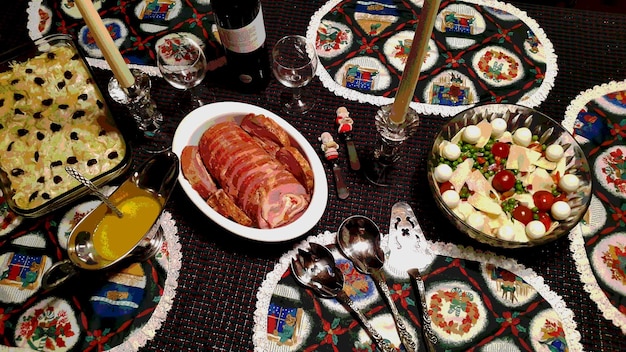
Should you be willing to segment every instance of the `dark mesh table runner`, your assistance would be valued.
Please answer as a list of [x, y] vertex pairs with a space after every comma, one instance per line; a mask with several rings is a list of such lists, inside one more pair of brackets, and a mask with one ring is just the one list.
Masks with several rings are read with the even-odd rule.
[[[199, 211], [193, 208], [181, 188], [176, 188], [168, 208], [177, 224], [183, 257], [177, 294], [167, 319], [155, 336], [142, 350], [150, 351], [252, 351], [253, 316], [257, 290], [278, 259], [298, 241], [280, 244], [264, 244], [240, 239], [215, 226]], [[603, 318], [596, 305], [584, 290], [569, 250], [569, 240], [564, 238], [554, 243], [530, 250], [502, 250], [487, 248], [465, 238], [438, 212], [426, 181], [426, 158], [432, 139], [444, 121], [440, 117], [422, 116], [419, 133], [406, 144], [403, 157], [398, 166], [397, 188], [381, 188], [370, 185], [362, 176], [349, 170], [345, 158], [342, 165], [351, 191], [350, 199], [341, 202], [331, 191], [327, 209], [319, 224], [307, 234], [312, 235], [328, 230], [333, 232], [345, 216], [358, 213], [371, 217], [386, 232], [389, 210], [395, 202], [405, 200], [411, 204], [428, 239], [469, 245], [515, 259], [544, 277], [548, 286], [562, 297], [574, 313], [585, 351], [623, 351], [626, 339], [619, 329]], [[606, 82], [626, 79], [626, 16], [548, 7], [516, 4], [541, 26], [553, 44], [558, 58], [559, 71], [554, 86], [546, 100], [537, 108], [558, 120], [562, 119], [569, 102], [581, 91]], [[323, 131], [334, 129], [335, 111], [339, 106], [346, 106], [355, 120], [354, 139], [363, 158], [375, 142], [373, 120], [377, 106], [348, 101], [323, 88], [316, 78], [308, 87], [322, 102], [309, 116], [300, 118], [286, 117], [313, 145], [317, 145], [317, 138]], [[271, 47], [283, 34], [305, 34], [311, 17], [325, 1], [263, 1], [265, 21], [268, 34], [267, 45]], [[0, 52], [29, 40], [25, 26], [27, 1], [5, 2], [0, 18]], [[219, 101], [240, 101], [258, 105], [275, 112], [280, 111], [277, 98], [283, 87], [274, 79], [263, 93], [252, 95], [242, 95], [222, 87], [221, 71], [208, 75], [205, 83]], [[153, 79], [153, 93], [166, 118], [180, 120], [185, 116], [176, 106], [177, 97], [164, 80]], [[147, 157], [135, 142], [134, 168]], [[112, 74], [108, 71], [96, 70], [97, 80], [104, 86]], [[119, 119], [128, 119], [126, 112], [110, 102]], [[333, 183], [331, 173], [327, 169], [328, 181]]]

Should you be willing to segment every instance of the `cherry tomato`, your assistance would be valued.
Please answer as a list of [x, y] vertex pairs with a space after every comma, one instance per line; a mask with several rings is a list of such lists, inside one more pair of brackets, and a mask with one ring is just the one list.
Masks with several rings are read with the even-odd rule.
[[527, 207], [523, 205], [518, 205], [512, 212], [512, 216], [517, 220], [526, 225], [531, 221], [533, 220], [533, 214], [532, 210]]
[[551, 217], [545, 212], [539, 212], [538, 215], [538, 220], [542, 222], [544, 225], [546, 229], [546, 231], [550, 228], [552, 221]]
[[540, 211], [546, 212], [550, 211], [551, 207], [554, 202], [555, 196], [550, 192], [545, 190], [541, 190], [534, 193], [532, 197], [535, 205]]
[[448, 181], [445, 182], [440, 184], [439, 185], [440, 194], [442, 194], [446, 191], [449, 190], [454, 189], [454, 187], [452, 183]]
[[507, 170], [502, 170], [495, 174], [492, 180], [492, 185], [497, 191], [501, 192], [505, 192], [511, 189], [515, 186], [516, 180], [515, 175], [511, 171]]
[[506, 143], [502, 142], [497, 142], [493, 144], [491, 151], [494, 156], [502, 158], [507, 158], [509, 154], [510, 149], [510, 145]]

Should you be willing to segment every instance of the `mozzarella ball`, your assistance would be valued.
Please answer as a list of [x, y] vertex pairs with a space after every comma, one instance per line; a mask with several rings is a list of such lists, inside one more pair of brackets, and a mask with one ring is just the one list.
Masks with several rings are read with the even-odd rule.
[[449, 165], [445, 164], [439, 164], [435, 169], [433, 174], [435, 179], [438, 183], [443, 183], [449, 181], [453, 173], [452, 169]]
[[529, 129], [525, 127], [521, 127], [516, 130], [513, 135], [513, 142], [518, 145], [525, 147], [527, 147], [532, 141], [532, 133]]
[[501, 136], [507, 129], [507, 124], [505, 120], [501, 118], [496, 118], [491, 121], [491, 125], [492, 129], [491, 135], [493, 138], [497, 138]]
[[541, 221], [537, 220], [532, 220], [526, 225], [525, 230], [527, 236], [532, 239], [538, 239], [542, 237], [546, 234], [546, 230], [545, 226]]
[[560, 189], [566, 192], [573, 192], [577, 190], [579, 186], [580, 182], [579, 178], [575, 175], [571, 174], [567, 174], [563, 176], [562, 176], [560, 180], [558, 185]]
[[571, 212], [571, 208], [567, 202], [563, 201], [557, 201], [552, 205], [551, 209], [551, 213], [552, 217], [556, 220], [564, 220], [568, 218], [570, 216]]
[[446, 191], [442, 194], [442, 198], [444, 202], [449, 208], [454, 209], [459, 205], [460, 201], [460, 197], [457, 191], [451, 189]]
[[479, 140], [481, 136], [481, 131], [479, 127], [475, 125], [470, 125], [466, 127], [465, 127], [463, 131], [462, 138], [466, 143], [472, 144], [476, 144]]
[[514, 240], [515, 234], [513, 227], [509, 225], [503, 225], [498, 228], [496, 235], [499, 238], [503, 240], [510, 241]]
[[447, 143], [444, 147], [443, 149], [442, 156], [447, 159], [452, 161], [456, 160], [460, 157], [461, 153], [461, 149], [460, 148], [457, 144], [451, 143]]
[[562, 146], [557, 144], [552, 144], [546, 148], [545, 153], [546, 157], [549, 161], [556, 162], [561, 159], [564, 153], [564, 150]]
[[467, 221], [468, 225], [478, 230], [482, 231], [485, 224], [485, 220], [483, 215], [479, 212], [475, 212], [477, 213], [473, 213], [468, 216]]

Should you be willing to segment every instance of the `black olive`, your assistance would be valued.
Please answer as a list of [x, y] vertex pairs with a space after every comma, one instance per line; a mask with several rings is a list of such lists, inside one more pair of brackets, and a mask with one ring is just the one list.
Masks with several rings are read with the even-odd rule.
[[57, 107], [59, 107], [59, 109], [65, 110], [69, 108], [69, 105], [67, 104], [61, 104]]
[[82, 117], [85, 116], [85, 111], [81, 110], [77, 110], [79, 111], [75, 111], [72, 116], [72, 119], [77, 119]]
[[15, 84], [19, 83], [19, 79], [15, 79], [10, 82], [11, 85], [15, 85]]
[[20, 110], [22, 109], [17, 108], [14, 110], [14, 114], [19, 115], [17, 114], [22, 115], [24, 115], [24, 112]]
[[42, 196], [43, 199], [48, 200], [50, 199], [50, 195], [47, 193], [43, 193]]
[[97, 103], [98, 108], [101, 109], [105, 106], [104, 105], [100, 100], [97, 100], [96, 105]]
[[38, 183], [45, 183], [45, 178], [42, 176], [40, 176], [37, 180]]
[[0, 129], [3, 129], [4, 127], [2, 123], [0, 123]]
[[65, 71], [64, 73], [64, 77], [69, 80], [69, 78], [70, 80], [73, 76], [72, 72], [68, 71]]
[[52, 60], [53, 59], [57, 56], [52, 52], [48, 52], [50, 53], [47, 53], [47, 57]]
[[25, 96], [19, 93], [14, 93], [14, 100], [17, 101], [18, 101], [24, 98]]
[[114, 159], [118, 158], [119, 154], [118, 155], [117, 151], [113, 151], [109, 153], [108, 156], [109, 159]]
[[36, 77], [34, 80], [34, 81], [37, 85], [42, 86], [45, 82], [45, 80], [39, 77]]
[[37, 162], [39, 159], [40, 154], [39, 153], [37, 150], [34, 154], [34, 160]]
[[0, 99], [0, 106], [1, 108], [4, 104], [4, 99]]
[[38, 119], [40, 119], [42, 117], [42, 113], [40, 112], [36, 112], [33, 114], [33, 118]]
[[21, 128], [17, 131], [19, 137], [22, 137], [28, 134], [30, 132], [27, 129]]
[[41, 141], [42, 140], [45, 138], [45, 134], [39, 131], [37, 133], [37, 139]]
[[54, 175], [53, 181], [56, 185], [57, 184], [63, 181], [63, 178], [61, 176], [57, 175], [55, 177]]
[[50, 165], [52, 166], [50, 167], [57, 167], [62, 165], [63, 163], [62, 161], [58, 160], [57, 161], [53, 161]]
[[42, 101], [42, 105], [47, 106], [51, 106], [53, 102], [53, 99], [51, 98], [47, 98], [49, 99], [45, 99]]
[[78, 161], [76, 157], [75, 156], [71, 156], [67, 158], [66, 163], [72, 165], [77, 163]]
[[92, 159], [88, 160], [87, 164], [88, 166], [92, 166], [98, 163], [99, 162], [95, 159]]
[[24, 71], [28, 74], [29, 74], [33, 72], [34, 71], [30, 68], [28, 68]]
[[58, 89], [62, 89], [64, 88], [66, 84], [65, 81], [61, 81], [57, 83], [57, 85]]
[[10, 142], [7, 148], [7, 151], [11, 151], [12, 147], [14, 143], [14, 141]]
[[38, 191], [36, 191], [32, 193], [29, 198], [29, 201], [32, 201], [37, 198], [38, 194]]
[[22, 175], [25, 173], [23, 169], [17, 168], [15, 168], [11, 170], [11, 175], [15, 177]]
[[78, 135], [78, 133], [76, 132], [71, 132], [70, 137], [73, 140], [79, 140]]
[[81, 94], [78, 97], [79, 101], [80, 100], [86, 101], [88, 99], [88, 95], [85, 93]]
[[50, 126], [51, 131], [54, 132], [59, 132], [57, 131], [61, 130], [62, 126], [56, 123], [51, 123]]
[[107, 134], [106, 129], [105, 131], [104, 129], [100, 131], [98, 135], [101, 136], [105, 136]]

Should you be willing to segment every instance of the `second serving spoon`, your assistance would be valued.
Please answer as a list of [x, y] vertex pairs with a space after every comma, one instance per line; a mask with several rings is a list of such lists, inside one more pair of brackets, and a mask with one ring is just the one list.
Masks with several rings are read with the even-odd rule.
[[299, 248], [296, 257], [292, 259], [291, 266], [292, 273], [298, 282], [304, 286], [310, 288], [318, 295], [323, 298], [335, 298], [355, 314], [358, 320], [365, 328], [378, 347], [384, 352], [397, 352], [391, 343], [380, 335], [369, 322], [365, 316], [358, 308], [343, 289], [344, 279], [342, 272], [336, 266], [333, 254], [324, 246], [313, 242], [309, 242], [310, 252]]
[[370, 219], [364, 216], [358, 215], [354, 215], [349, 217], [342, 222], [337, 232], [337, 242], [344, 255], [353, 262], [356, 269], [362, 273], [370, 275], [374, 280], [377, 287], [384, 297], [386, 302], [392, 313], [399, 337], [407, 352], [413, 352], [417, 350], [416, 343], [406, 327], [391, 296], [389, 289], [383, 274], [382, 269], [385, 260], [385, 256], [380, 244], [381, 233], [376, 224]]

